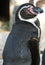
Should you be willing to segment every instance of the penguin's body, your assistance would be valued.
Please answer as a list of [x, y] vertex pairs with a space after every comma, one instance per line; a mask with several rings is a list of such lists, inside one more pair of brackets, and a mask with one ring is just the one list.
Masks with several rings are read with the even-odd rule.
[[[39, 42], [40, 38], [39, 40], [40, 36], [39, 35], [39, 39], [38, 36], [38, 30], [32, 23], [25, 21], [28, 20], [30, 19], [30, 22], [33, 17], [34, 19], [36, 20], [35, 21], [36, 26], [40, 29], [40, 24], [38, 19], [35, 19], [36, 14], [38, 14], [32, 11], [31, 14], [28, 9], [30, 7], [33, 6], [31, 7], [35, 7], [31, 4], [27, 3], [22, 5], [21, 5], [17, 11], [16, 16], [16, 22], [13, 26], [11, 32], [8, 37], [3, 51], [3, 65], [39, 65]], [[21, 17], [24, 19], [26, 20], [21, 20], [20, 17], [21, 14]], [[20, 12], [20, 14], [18, 13]], [[25, 13], [26, 11], [26, 15]], [[38, 39], [37, 41], [37, 37]], [[26, 7], [26, 8], [25, 9], [25, 7]], [[25, 14], [25, 15], [24, 16], [24, 14]], [[33, 15], [34, 16], [32, 16], [32, 15]], [[33, 20], [33, 21], [34, 21], [35, 20]], [[29, 6], [29, 7], [28, 7], [28, 6]]]
[[42, 55], [42, 65], [45, 65], [45, 48], [44, 51]]

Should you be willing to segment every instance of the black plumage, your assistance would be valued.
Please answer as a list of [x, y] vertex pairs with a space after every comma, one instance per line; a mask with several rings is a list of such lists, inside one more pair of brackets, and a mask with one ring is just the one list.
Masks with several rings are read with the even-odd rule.
[[[24, 21], [19, 19], [18, 12], [20, 11], [21, 15], [22, 14], [20, 10], [21, 8], [25, 6], [29, 6], [28, 5], [35, 7], [31, 4], [28, 3], [21, 5], [18, 9], [16, 13], [16, 17], [15, 20], [16, 18], [16, 23], [14, 24], [10, 33], [6, 41], [6, 42], [3, 52], [3, 65], [39, 65], [40, 60], [39, 62], [40, 58], [39, 57], [39, 46], [40, 36], [38, 39], [38, 31], [35, 26], [34, 27], [32, 23], [31, 25], [31, 23], [24, 20]], [[38, 18], [35, 22], [35, 23], [39, 28], [40, 30], [40, 24]], [[36, 15], [31, 13], [29, 14], [33, 16], [31, 16], [33, 19]], [[25, 17], [25, 14], [24, 16], [25, 18], [29, 19], [30, 18], [31, 19], [30, 17], [28, 18], [28, 15], [29, 13], [27, 13], [27, 17]], [[27, 9], [29, 7], [25, 8]], [[28, 12], [28, 11], [27, 10], [27, 12]]]
[[45, 48], [44, 51], [42, 55], [42, 65], [45, 65]]

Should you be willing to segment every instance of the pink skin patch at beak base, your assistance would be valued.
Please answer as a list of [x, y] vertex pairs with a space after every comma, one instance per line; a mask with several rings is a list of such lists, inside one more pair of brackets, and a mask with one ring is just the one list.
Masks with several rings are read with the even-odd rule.
[[32, 6], [28, 8], [28, 11], [32, 13], [33, 14], [37, 15], [37, 13], [33, 11], [33, 6]]

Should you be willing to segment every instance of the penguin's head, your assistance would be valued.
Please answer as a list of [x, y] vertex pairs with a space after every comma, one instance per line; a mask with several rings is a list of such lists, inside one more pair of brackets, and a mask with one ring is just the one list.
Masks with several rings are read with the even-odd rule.
[[41, 8], [37, 7], [36, 8], [33, 4], [27, 3], [26, 3], [22, 5], [18, 8], [16, 15], [16, 20], [17, 18], [21, 20], [27, 19], [25, 20], [30, 19], [31, 19], [37, 16], [38, 13], [43, 13], [43, 10]]

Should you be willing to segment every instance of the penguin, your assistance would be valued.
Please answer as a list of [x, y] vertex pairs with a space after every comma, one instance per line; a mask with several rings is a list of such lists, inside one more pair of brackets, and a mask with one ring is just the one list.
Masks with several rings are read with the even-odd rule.
[[43, 13], [43, 10], [41, 8], [37, 7], [36, 8], [33, 4], [29, 3], [24, 3], [26, 4], [23, 4], [17, 9], [16, 14], [15, 21], [16, 21], [12, 28], [12, 29], [6, 41], [3, 52], [3, 65], [39, 65], [40, 61], [39, 52], [39, 43], [41, 35], [40, 31], [41, 33], [40, 23], [37, 17], [38, 12], [39, 13]]
[[42, 65], [45, 65], [45, 48], [42, 55]]

